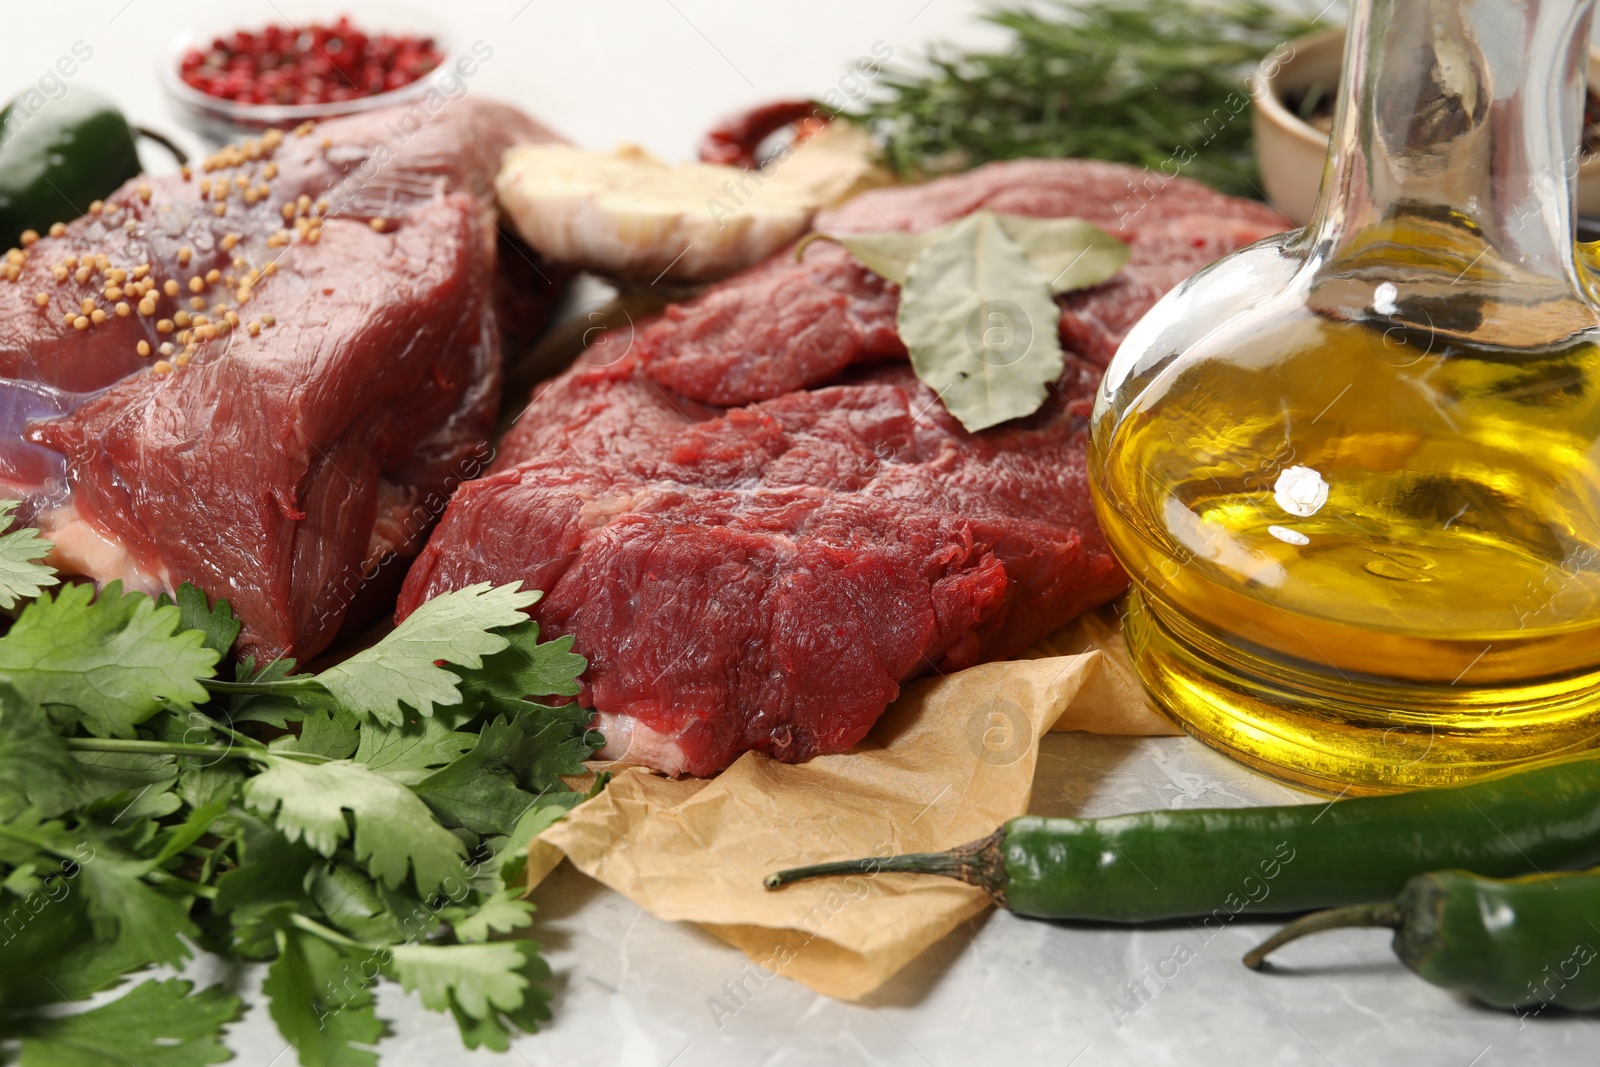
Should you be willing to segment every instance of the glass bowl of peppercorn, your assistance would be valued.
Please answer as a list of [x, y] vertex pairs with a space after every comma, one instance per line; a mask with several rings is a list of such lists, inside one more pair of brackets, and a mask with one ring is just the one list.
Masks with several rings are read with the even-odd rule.
[[432, 91], [459, 95], [460, 84], [443, 85], [442, 80], [468, 76], [456, 70], [447, 36], [432, 18], [383, 4], [330, 17], [308, 13], [299, 18], [292, 7], [275, 7], [276, 22], [239, 28], [198, 27], [180, 34], [170, 45], [160, 65], [161, 81], [177, 118], [214, 146], [272, 128], [289, 129], [303, 123], [419, 101]]

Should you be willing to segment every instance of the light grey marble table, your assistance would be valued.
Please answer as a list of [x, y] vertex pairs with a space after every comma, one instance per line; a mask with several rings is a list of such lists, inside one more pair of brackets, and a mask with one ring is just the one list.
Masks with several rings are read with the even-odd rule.
[[[1600, 1023], [1589, 1017], [1519, 1019], [1469, 1005], [1416, 979], [1395, 962], [1380, 931], [1328, 935], [1283, 952], [1277, 974], [1251, 974], [1237, 960], [1271, 925], [1240, 921], [1212, 937], [1184, 923], [1134, 930], [1052, 925], [989, 912], [961, 928], [860, 1005], [835, 1002], [780, 978], [756, 985], [746, 957], [693, 927], [662, 922], [569, 868], [562, 868], [539, 890], [536, 932], [556, 973], [555, 1019], [548, 1031], [519, 1039], [509, 1054], [463, 1053], [453, 1023], [388, 984], [379, 1005], [397, 1031], [382, 1047], [384, 1067], [435, 1067], [442, 1064], [703, 1067], [714, 1065], [957, 1065], [1020, 1062], [1057, 1067], [1166, 1064], [1478, 1067], [1593, 1063], [1600, 1059]], [[494, 49], [470, 90], [517, 101], [580, 143], [599, 148], [632, 140], [669, 159], [684, 159], [713, 118], [760, 100], [819, 95], [839, 85], [848, 65], [882, 40], [907, 58], [930, 40], [995, 41], [997, 35], [970, 22], [978, 0], [614, 0], [574, 4], [543, 0], [456, 0], [429, 6], [463, 47], [481, 39]], [[69, 82], [110, 94], [138, 122], [174, 130], [154, 76], [155, 61], [178, 28], [203, 22], [261, 23], [307, 6], [286, 0], [83, 0], [73, 3], [12, 5], [0, 47], [0, 97], [25, 90], [78, 40], [95, 52]], [[1042, 812], [1103, 814], [1157, 807], [1272, 803], [1298, 794], [1229, 763], [1186, 738], [1136, 740], [1059, 735], [1049, 738], [1045, 760], [1067, 764], [1065, 794], [1036, 798]], [[259, 969], [230, 974], [206, 960], [189, 970], [199, 980], [231, 979], [257, 1006], [229, 1035], [240, 1067], [294, 1067], [295, 1060], [258, 1004]], [[742, 980], [746, 991], [735, 1006], [728, 989]]]
[[[392, 1066], [553, 1064], [661, 1067], [908, 1065], [935, 1067], [1006, 1062], [1078, 1067], [1197, 1065], [1305, 1065], [1309, 1067], [1505, 1067], [1595, 1063], [1600, 1056], [1600, 1019], [1576, 1015], [1523, 1018], [1474, 1006], [1411, 975], [1392, 957], [1386, 931], [1330, 933], [1285, 950], [1271, 973], [1250, 973], [1238, 957], [1275, 927], [1272, 922], [1238, 920], [1214, 932], [1183, 921], [1138, 930], [1045, 923], [989, 911], [960, 928], [860, 1004], [835, 1001], [781, 978], [763, 981], [744, 955], [690, 925], [666, 923], [565, 865], [538, 890], [535, 933], [556, 973], [553, 1023], [547, 1031], [519, 1038], [509, 1054], [462, 1053], [453, 1023], [388, 985], [379, 1009], [398, 1023], [381, 1062]], [[1066, 783], [1034, 799], [1039, 813], [1098, 815], [1145, 809], [1294, 802], [1305, 795], [1249, 772], [1187, 738], [1133, 739], [1049, 734], [1039, 777]], [[292, 1067], [294, 1060], [259, 1007], [231, 1032], [239, 1067]], [[260, 979], [247, 973], [246, 991]]]

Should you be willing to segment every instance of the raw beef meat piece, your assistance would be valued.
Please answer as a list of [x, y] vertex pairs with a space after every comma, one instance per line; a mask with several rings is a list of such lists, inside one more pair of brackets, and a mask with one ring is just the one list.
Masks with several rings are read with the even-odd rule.
[[[1221, 255], [1283, 230], [1288, 223], [1267, 206], [1230, 197], [1188, 180], [1159, 178], [1119, 164], [1031, 160], [990, 165], [907, 189], [863, 195], [817, 217], [814, 229], [831, 234], [928, 230], [983, 208], [1002, 214], [1084, 218], [1130, 244], [1130, 261], [1112, 281], [1093, 289], [1060, 296], [1062, 345], [1104, 367], [1129, 329], [1162, 294]], [[638, 352], [653, 379], [684, 396], [722, 405], [742, 404], [829, 381], [852, 364], [907, 358], [895, 328], [899, 288], [871, 273], [842, 247], [816, 242], [797, 264], [792, 254], [779, 255], [716, 286], [692, 301], [671, 307], [638, 337]]]
[[[399, 618], [433, 595], [477, 581], [522, 581], [547, 593], [534, 612], [549, 635], [572, 633], [589, 661], [584, 694], [609, 742], [603, 753], [673, 773], [713, 774], [748, 749], [793, 762], [860, 742], [904, 681], [928, 670], [946, 671], [1013, 654], [1077, 614], [1113, 598], [1126, 584], [1094, 521], [1085, 473], [1086, 410], [1099, 376], [1101, 347], [1155, 302], [1168, 260], [1192, 266], [1286, 225], [1262, 208], [1176, 181], [1129, 207], [1121, 231], [1135, 241], [1131, 272], [1069, 304], [1069, 356], [1052, 396], [1038, 414], [976, 434], [967, 433], [913, 376], [893, 335], [894, 289], [820, 246], [797, 268], [788, 253], [717, 286], [643, 330], [637, 349], [611, 365], [583, 361], [539, 391], [503, 444], [490, 475], [460, 488], [401, 591]], [[1115, 200], [1140, 171], [1105, 164], [1058, 161], [998, 165], [924, 186], [868, 193], [825, 218], [821, 227], [928, 229], [985, 203], [1000, 211], [1116, 219]]]
[[[513, 108], [467, 97], [419, 123], [413, 111], [379, 111], [225, 149], [189, 175], [134, 179], [90, 214], [28, 248], [12, 284], [0, 285], [1, 491], [24, 498], [26, 515], [57, 545], [51, 561], [63, 570], [154, 592], [188, 581], [230, 602], [243, 621], [240, 653], [306, 657], [325, 647], [384, 562], [413, 555], [451, 488], [481, 471], [500, 390], [493, 176], [506, 146], [554, 136]], [[523, 320], [541, 317], [558, 293], [549, 280], [517, 304]]]

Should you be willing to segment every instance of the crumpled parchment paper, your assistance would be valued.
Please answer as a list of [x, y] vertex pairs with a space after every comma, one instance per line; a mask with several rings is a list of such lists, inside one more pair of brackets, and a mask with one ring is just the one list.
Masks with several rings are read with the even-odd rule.
[[530, 889], [564, 858], [661, 919], [693, 922], [740, 949], [768, 974], [782, 974], [826, 995], [852, 1000], [862, 998], [962, 922], [990, 905], [985, 893], [950, 879], [878, 873], [797, 883], [776, 892], [763, 889], [762, 878], [774, 870], [819, 861], [947, 849], [985, 836], [1029, 806], [1040, 737], [1051, 729], [1127, 735], [1165, 735], [1179, 731], [1147, 703], [1126, 657], [1117, 617], [1110, 608], [1082, 617], [1013, 661], [992, 663], [911, 683], [856, 749], [791, 766], [748, 752], [715, 779], [668, 779], [636, 767], [622, 768], [602, 793], [544, 832], [530, 847]]

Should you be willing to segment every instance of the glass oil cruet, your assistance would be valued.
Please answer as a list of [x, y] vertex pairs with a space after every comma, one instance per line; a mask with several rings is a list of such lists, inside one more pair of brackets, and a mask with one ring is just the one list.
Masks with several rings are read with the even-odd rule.
[[1317, 211], [1309, 226], [1228, 256], [1169, 294], [1129, 335], [1106, 375], [1094, 409], [1091, 465], [1099, 520], [1134, 583], [1124, 627], [1136, 665], [1152, 696], [1192, 734], [1256, 768], [1331, 791], [1380, 791], [1451, 781], [1531, 759], [1600, 745], [1600, 320], [1593, 247], [1574, 244], [1574, 200], [1593, 0], [1356, 0], [1352, 7], [1333, 133]]

